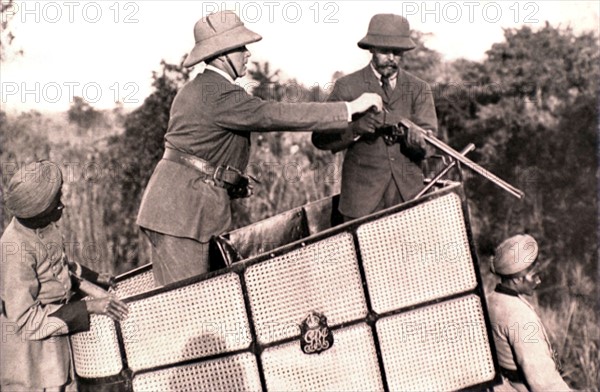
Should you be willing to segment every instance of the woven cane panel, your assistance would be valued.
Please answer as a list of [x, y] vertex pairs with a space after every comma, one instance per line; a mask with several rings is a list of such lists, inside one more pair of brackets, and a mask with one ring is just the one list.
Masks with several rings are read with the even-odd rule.
[[170, 368], [138, 375], [133, 380], [133, 391], [138, 392], [174, 391], [181, 392], [194, 392], [205, 391], [209, 392], [254, 391], [260, 391], [261, 387], [255, 355], [250, 353], [246, 353], [238, 355], [227, 357], [195, 364]]
[[90, 328], [88, 331], [75, 334], [71, 336], [71, 343], [73, 354], [75, 371], [80, 377], [87, 378], [94, 378], [105, 377], [118, 374], [122, 368], [122, 363], [114, 324], [112, 320], [106, 316], [90, 315]]
[[249, 328], [239, 277], [235, 274], [231, 273], [179, 288], [129, 303], [129, 316], [122, 323], [123, 334], [129, 367], [134, 371], [246, 348], [250, 345]]
[[319, 354], [305, 355], [301, 350], [299, 341], [295, 341], [279, 346], [272, 347], [264, 351], [261, 358], [266, 381], [267, 389], [271, 391], [382, 391], [383, 387], [371, 330], [365, 323], [334, 331], [334, 344], [330, 349]]
[[415, 391], [427, 391], [456, 390], [476, 385], [493, 379], [495, 372], [480, 300], [475, 294], [379, 320], [376, 325], [380, 342], [384, 366], [390, 390]]
[[459, 196], [452, 193], [393, 215], [369, 222], [359, 227], [357, 231], [367, 282], [374, 312], [380, 313], [424, 302], [475, 288], [477, 283], [471, 255]]
[[141, 273], [128, 278], [116, 284], [115, 293], [119, 298], [125, 298], [140, 294], [151, 290], [157, 287], [155, 283], [152, 269]]
[[367, 316], [367, 309], [351, 233], [342, 233], [248, 268], [245, 276], [258, 342], [267, 343], [300, 334], [299, 325], [312, 310], [325, 314], [330, 327]]

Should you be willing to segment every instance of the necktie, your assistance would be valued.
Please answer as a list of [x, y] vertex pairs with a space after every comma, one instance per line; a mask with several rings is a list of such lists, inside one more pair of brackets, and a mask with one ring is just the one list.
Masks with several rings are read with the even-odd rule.
[[[393, 90], [390, 83], [389, 77], [383, 76], [382, 74], [381, 79], [382, 86], [384, 93], [383, 101], [384, 103], [384, 107], [388, 106]], [[383, 137], [384, 142], [388, 145], [392, 145], [397, 142], [397, 136], [395, 135], [384, 134]]]
[[389, 77], [383, 76], [382, 74], [381, 79], [382, 87], [385, 95], [385, 99], [384, 100], [386, 104], [388, 103], [391, 97], [393, 89], [391, 88]]

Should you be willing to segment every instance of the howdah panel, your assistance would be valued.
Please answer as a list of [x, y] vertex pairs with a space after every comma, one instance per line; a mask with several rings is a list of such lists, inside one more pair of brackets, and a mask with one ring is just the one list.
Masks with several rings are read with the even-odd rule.
[[462, 297], [382, 319], [377, 322], [377, 330], [380, 341], [386, 376], [391, 391], [423, 391], [458, 390], [492, 380], [495, 374], [493, 361], [480, 299], [475, 294]]
[[451, 193], [445, 196], [432, 200], [403, 211], [361, 225], [357, 230], [361, 253], [373, 310], [379, 314], [387, 312], [473, 289], [477, 284], [460, 199], [457, 194]]
[[129, 367], [134, 371], [160, 366], [246, 348], [252, 343], [248, 333], [249, 327], [241, 287], [237, 274], [230, 273], [222, 276], [181, 287], [129, 303], [129, 315], [122, 323], [123, 336]]
[[295, 336], [300, 333], [299, 325], [309, 312], [317, 310], [326, 316], [328, 324], [332, 326], [366, 317], [367, 309], [352, 236], [350, 233], [341, 233], [267, 261], [249, 267], [245, 275], [252, 312], [252, 316], [257, 332], [258, 341], [263, 344]]
[[251, 352], [183, 366], [178, 366], [142, 374], [133, 379], [133, 391], [138, 392], [165, 391], [182, 391], [192, 392], [203, 391], [220, 392], [243, 391], [261, 391], [261, 385], [255, 357]]
[[114, 323], [109, 317], [96, 315], [90, 315], [90, 330], [88, 331], [76, 334], [71, 337], [71, 343], [76, 372], [78, 376], [86, 378], [97, 378], [110, 376], [118, 374], [122, 368], [122, 362]]
[[319, 354], [306, 355], [301, 350], [299, 340], [267, 349], [262, 355], [263, 366], [268, 391], [382, 391], [383, 387], [371, 329], [365, 324], [359, 324], [354, 326], [335, 331], [334, 335], [335, 341], [332, 348]]

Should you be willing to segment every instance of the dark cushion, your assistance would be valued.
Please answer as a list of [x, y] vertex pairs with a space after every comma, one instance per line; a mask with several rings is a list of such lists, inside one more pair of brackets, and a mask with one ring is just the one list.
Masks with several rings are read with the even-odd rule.
[[[221, 254], [225, 267], [234, 262], [250, 258], [306, 237], [309, 235], [305, 215], [302, 208], [296, 208], [244, 227], [230, 232], [217, 237], [213, 238], [213, 251], [218, 250]], [[218, 267], [219, 260], [214, 260], [212, 269]]]

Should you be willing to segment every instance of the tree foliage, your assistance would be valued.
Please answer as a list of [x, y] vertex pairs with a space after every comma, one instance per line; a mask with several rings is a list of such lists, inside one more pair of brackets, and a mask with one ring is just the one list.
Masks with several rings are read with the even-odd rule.
[[478, 148], [469, 157], [524, 191], [526, 195], [524, 200], [517, 200], [487, 180], [466, 170], [466, 185], [474, 231], [485, 273], [489, 256], [500, 241], [513, 234], [524, 232], [532, 234], [540, 243], [540, 263], [545, 266], [544, 295], [540, 297], [552, 337], [562, 352], [569, 382], [576, 388], [596, 387], [598, 383], [598, 361], [589, 358], [589, 350], [598, 350], [598, 329], [595, 321], [584, 317], [597, 311], [597, 287], [589, 277], [596, 274], [598, 247], [596, 235], [598, 210], [597, 204], [598, 82], [600, 78], [600, 52], [597, 35], [592, 33], [574, 34], [571, 29], [557, 28], [547, 25], [535, 31], [528, 27], [505, 30], [505, 41], [492, 45], [484, 62], [455, 61], [448, 70], [447, 80], [437, 87], [436, 104], [440, 126], [448, 136], [450, 144], [458, 149], [472, 141]]
[[441, 119], [448, 128], [451, 140], [463, 143], [470, 139], [478, 145], [478, 151], [474, 156], [476, 160], [507, 180], [522, 188], [527, 194], [524, 201], [517, 201], [483, 180], [475, 178], [469, 182], [472, 198], [477, 204], [477, 219], [481, 228], [480, 238], [486, 238], [484, 248], [517, 231], [527, 231], [542, 239], [544, 254], [548, 260], [556, 260], [556, 255], [569, 259], [590, 261], [596, 257], [595, 219], [596, 215], [596, 192], [595, 185], [597, 126], [597, 90], [599, 55], [597, 39], [593, 34], [574, 35], [570, 29], [559, 29], [547, 25], [535, 33], [529, 27], [505, 31], [505, 42], [496, 44], [489, 50], [487, 58], [481, 65], [464, 63], [462, 87], [477, 86], [467, 94], [460, 91], [441, 100], [438, 110], [443, 107]]
[[[11, 46], [15, 37], [12, 31], [9, 27], [9, 23], [15, 15], [14, 10], [15, 4], [14, 0], [9, 0], [0, 2], [0, 62], [6, 59], [9, 46]], [[24, 53], [21, 49], [15, 52], [20, 55]]]
[[67, 112], [69, 122], [77, 125], [81, 129], [86, 131], [96, 125], [100, 125], [103, 119], [103, 114], [99, 111], [95, 109], [81, 97], [74, 97], [73, 101]]
[[417, 31], [413, 31], [412, 38], [416, 45], [415, 49], [406, 52], [403, 57], [403, 64], [405, 70], [417, 76], [432, 85], [440, 81], [440, 79], [443, 75], [441, 57], [440, 53], [427, 47], [424, 42], [428, 35]]

